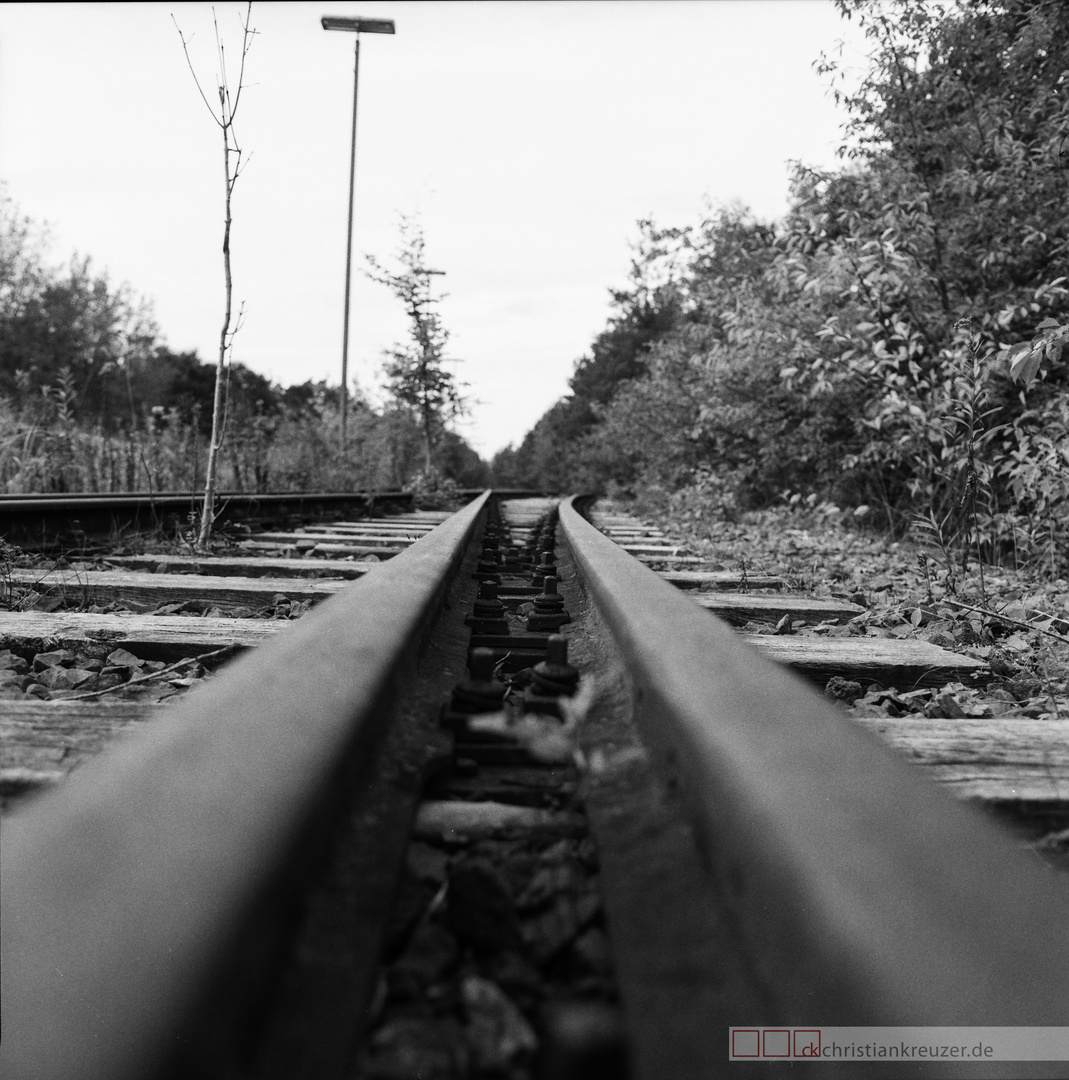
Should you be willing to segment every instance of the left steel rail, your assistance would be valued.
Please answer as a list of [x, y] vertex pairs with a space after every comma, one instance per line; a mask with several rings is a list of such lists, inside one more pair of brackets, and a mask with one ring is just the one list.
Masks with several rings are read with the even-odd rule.
[[381, 737], [389, 709], [409, 678], [447, 590], [483, 520], [490, 494], [486, 491], [434, 531], [240, 660], [175, 708], [172, 716], [72, 776], [59, 792], [5, 821], [2, 832], [2, 1040], [0, 1072], [12, 1080], [88, 1077], [112, 1080], [160, 1075], [193, 1016], [225, 972], [238, 967], [255, 979], [266, 943], [277, 939], [307, 876], [310, 852], [323, 846], [361, 774], [360, 765]]
[[[49, 548], [73, 546], [76, 539], [92, 535], [108, 535], [117, 531], [147, 529], [163, 525], [170, 528], [187, 520], [191, 512], [198, 512], [204, 498], [199, 493], [97, 493], [30, 495], [0, 495], [0, 537], [20, 546]], [[412, 493], [392, 492], [220, 493], [217, 497], [217, 521], [221, 523], [251, 519], [302, 518], [312, 520], [338, 512], [369, 512], [374, 508], [412, 506]]]

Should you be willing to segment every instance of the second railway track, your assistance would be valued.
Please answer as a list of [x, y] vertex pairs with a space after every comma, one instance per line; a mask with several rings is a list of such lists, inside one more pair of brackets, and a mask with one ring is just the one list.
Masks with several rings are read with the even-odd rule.
[[[723, 621], [796, 615], [850, 618], [852, 605], [776, 594], [777, 581], [691, 570], [657, 575], [641, 562], [680, 554], [630, 519], [581, 514], [582, 500], [503, 500], [485, 492], [456, 514], [359, 520], [252, 537], [240, 559], [126, 563], [117, 592], [104, 571], [62, 571], [21, 584], [150, 607], [178, 594], [200, 603], [198, 620], [110, 613], [0, 613], [2, 643], [28, 670], [48, 648], [72, 650], [90, 687], [120, 650], [157, 665], [227, 649], [246, 653], [176, 703], [2, 702], [6, 739], [20, 759], [4, 763], [10, 791], [44, 789], [16, 806], [2, 824], [3, 1076], [12, 1078], [497, 1076], [686, 1078], [776, 1074], [790, 1065], [729, 1063], [729, 1027], [1060, 1027], [1069, 1023], [1069, 888], [978, 812], [948, 796], [806, 684], [836, 675], [935, 683], [982, 676], [983, 665], [916, 642], [891, 651], [847, 642], [745, 641]], [[864, 1064], [865, 1076], [1064, 1076], [1064, 1062], [1003, 1065]], [[317, 606], [296, 621], [240, 617], [279, 598]], [[62, 776], [117, 730], [144, 729]], [[804, 1066], [844, 1076], [842, 1062]], [[314, 571], [359, 581], [292, 577]], [[355, 550], [380, 561], [343, 562]]]

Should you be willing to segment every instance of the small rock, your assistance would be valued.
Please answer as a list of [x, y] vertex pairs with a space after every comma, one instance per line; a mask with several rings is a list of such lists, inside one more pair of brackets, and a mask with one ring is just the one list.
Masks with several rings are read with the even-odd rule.
[[458, 1053], [452, 1046], [445, 1026], [429, 1018], [401, 1017], [384, 1023], [371, 1037], [369, 1050], [361, 1072], [371, 1080], [400, 1080], [417, 1077], [444, 1077], [457, 1075]]
[[144, 665], [145, 661], [124, 649], [120, 648], [113, 651], [106, 657], [106, 666], [127, 669], [133, 668], [139, 669]]
[[834, 700], [842, 701], [847, 704], [852, 704], [865, 695], [860, 683], [837, 676], [833, 676], [828, 682], [824, 691], [825, 696]]
[[989, 667], [994, 675], [1005, 678], [1012, 678], [1020, 672], [1020, 667], [1010, 659], [1001, 654], [993, 653], [989, 658]]
[[1042, 686], [1037, 680], [1024, 678], [1007, 679], [1004, 685], [1006, 690], [1012, 694], [1017, 701], [1026, 701], [1040, 693]]
[[91, 683], [86, 685], [85, 689], [94, 691], [110, 689], [126, 682], [126, 669], [108, 669], [98, 674]]
[[20, 673], [12, 669], [0, 668], [0, 689], [13, 688], [23, 692], [33, 681], [28, 675]]
[[140, 700], [159, 703], [182, 692], [180, 688], [172, 687], [170, 684], [166, 683], [162, 685], [155, 684], [147, 688]]
[[516, 1006], [494, 982], [476, 975], [469, 975], [461, 985], [462, 998], [468, 1019], [465, 1035], [472, 1057], [472, 1063], [477, 1069], [505, 1071], [519, 1059], [534, 1053], [538, 1045], [534, 1031]]
[[48, 700], [50, 697], [50, 693], [45, 687], [38, 683], [34, 682], [27, 686], [25, 692], [27, 696], [34, 697], [43, 700]]
[[8, 649], [0, 650], [0, 670], [12, 671], [21, 674], [25, 674], [29, 669], [29, 665], [25, 659]]
[[23, 606], [25, 610], [32, 610], [50, 614], [63, 607], [66, 601], [64, 596], [59, 593], [51, 593], [43, 595], [35, 593], [31, 593], [27, 601]]
[[[557, 864], [567, 861], [577, 854], [577, 846], [574, 841], [567, 839], [561, 839], [546, 847], [540, 854], [540, 863], [546, 865]], [[590, 839], [585, 837], [580, 843], [581, 845]]]
[[951, 692], [947, 691], [938, 695], [924, 711], [926, 716], [933, 718], [962, 719], [967, 715], [963, 706]]
[[39, 684], [51, 690], [63, 691], [76, 689], [94, 677], [96, 673], [79, 668], [70, 668], [55, 666], [46, 669], [38, 674], [37, 679]]
[[33, 664], [33, 671], [38, 672], [57, 666], [69, 666], [73, 664], [75, 656], [68, 648], [35, 654]]
[[535, 919], [526, 921], [523, 926], [524, 940], [535, 960], [540, 963], [546, 962], [571, 943], [600, 911], [600, 900], [596, 893], [591, 892], [576, 899], [568, 896], [559, 896], [550, 908]]

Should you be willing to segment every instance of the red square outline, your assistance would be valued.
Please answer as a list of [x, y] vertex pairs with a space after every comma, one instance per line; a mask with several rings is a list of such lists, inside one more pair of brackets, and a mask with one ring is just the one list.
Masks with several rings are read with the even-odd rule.
[[817, 1052], [816, 1057], [819, 1058], [821, 1049], [821, 1029], [794, 1029], [793, 1034], [793, 1057], [805, 1060], [813, 1060], [815, 1056], [800, 1053], [798, 1045], [799, 1036], [805, 1036], [810, 1037], [810, 1043], [812, 1040], [812, 1036], [816, 1035], [816, 1046]]
[[[762, 1058], [791, 1058], [791, 1029], [762, 1029]], [[766, 1048], [766, 1040], [769, 1033], [783, 1034], [787, 1036], [787, 1048], [785, 1052], [780, 1054], [770, 1054]]]
[[[732, 1029], [732, 1058], [758, 1058], [760, 1055], [760, 1050], [761, 1042], [759, 1029]], [[735, 1041], [736, 1035], [741, 1033], [751, 1033], [758, 1036], [758, 1050], [753, 1054], [744, 1054], [736, 1052], [735, 1047]]]

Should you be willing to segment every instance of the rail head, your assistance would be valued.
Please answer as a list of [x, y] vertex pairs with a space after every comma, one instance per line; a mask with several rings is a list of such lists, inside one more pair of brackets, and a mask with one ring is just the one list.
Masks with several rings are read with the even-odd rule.
[[157, 1075], [183, 1023], [219, 972], [220, 961], [259, 922], [284, 919], [317, 831], [326, 828], [342, 785], [359, 779], [359, 758], [375, 738], [391, 699], [412, 665], [411, 650], [425, 634], [491, 495], [485, 492], [440, 527], [239, 660], [174, 708], [173, 715], [81, 769], [60, 790], [2, 823], [2, 1073], [13, 1078], [107, 1077], [111, 1080]]
[[586, 521], [570, 499], [560, 506], [560, 525], [583, 582], [616, 641], [634, 686], [636, 716], [647, 740], [680, 776], [705, 859], [737, 914], [779, 1014], [775, 1022], [904, 1025], [1063, 1025], [1069, 1022], [1069, 889], [986, 820], [915, 774], [904, 761], [787, 670], [768, 661], [725, 625], [625, 552]]

